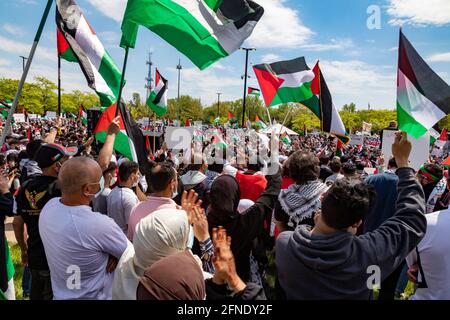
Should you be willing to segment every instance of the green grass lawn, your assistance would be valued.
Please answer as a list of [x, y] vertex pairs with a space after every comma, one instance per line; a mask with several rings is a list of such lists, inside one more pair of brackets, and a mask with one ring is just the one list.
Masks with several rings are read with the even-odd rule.
[[14, 265], [15, 271], [14, 278], [14, 282], [16, 294], [16, 298], [17, 300], [21, 300], [23, 299], [22, 292], [22, 284], [23, 266], [21, 262], [21, 252], [20, 247], [16, 244], [10, 244], [11, 253]]

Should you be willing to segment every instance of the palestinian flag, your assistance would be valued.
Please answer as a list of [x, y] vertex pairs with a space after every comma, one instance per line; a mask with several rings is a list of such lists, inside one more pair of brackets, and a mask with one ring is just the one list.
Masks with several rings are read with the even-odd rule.
[[263, 95], [266, 106], [269, 107], [291, 102], [302, 102], [309, 99], [313, 96], [311, 89], [311, 82], [314, 78], [314, 74], [306, 64], [304, 57], [293, 59], [294, 60], [276, 62], [271, 64], [265, 64], [255, 65], [253, 68]]
[[0, 116], [1, 116], [5, 119], [7, 119], [8, 116], [11, 108], [12, 106], [12, 101], [8, 99], [7, 100], [1, 101], [0, 102]]
[[[145, 139], [141, 130], [137, 124], [135, 123], [123, 102], [119, 106], [120, 124], [120, 132], [116, 135], [114, 147], [115, 150], [130, 160], [143, 164], [147, 161]], [[115, 117], [116, 105], [113, 105], [105, 110], [97, 124], [94, 133], [97, 140], [101, 141], [105, 141], [109, 125]]]
[[58, 55], [63, 59], [70, 62], [78, 62], [78, 61], [68, 42], [66, 40], [64, 36], [61, 31], [57, 28], [57, 45]]
[[285, 144], [290, 145], [291, 145], [291, 140], [289, 136], [285, 131], [281, 136], [281, 139]]
[[236, 124], [237, 122], [237, 120], [234, 114], [230, 111], [228, 111], [228, 120], [230, 124]]
[[189, 127], [190, 125], [191, 127], [191, 123], [189, 118], [187, 118], [185, 122], [185, 126]]
[[336, 136], [339, 140], [345, 144], [347, 144], [350, 140], [344, 125], [336, 107], [334, 106], [331, 94], [329, 91], [326, 81], [320, 69], [319, 63], [318, 61], [313, 69], [314, 75], [314, 79], [310, 85], [313, 95], [309, 100], [302, 102], [302, 104], [311, 110], [321, 121], [321, 130], [324, 132], [330, 133]]
[[[86, 19], [80, 8], [74, 0], [57, 0], [56, 21], [58, 32], [58, 49], [63, 59], [67, 57], [68, 61], [72, 61], [71, 56], [75, 56], [88, 83], [89, 87], [96, 91], [100, 98], [101, 106], [106, 108], [116, 103], [119, 91], [121, 79], [121, 73], [109, 54], [105, 49], [94, 31]], [[68, 50], [71, 50], [70, 54]]]
[[218, 117], [214, 119], [214, 123], [215, 125], [219, 125], [220, 123], [220, 117]]
[[83, 125], [87, 125], [88, 124], [87, 115], [87, 114], [83, 106], [80, 106], [78, 117], [78, 119], [82, 121]]
[[219, 134], [215, 134], [213, 137], [213, 139], [212, 143], [215, 148], [226, 149], [228, 148], [228, 145]]
[[429, 130], [430, 136], [430, 145], [434, 144], [440, 137], [440, 133], [436, 130], [439, 130], [438, 126], [436, 124], [434, 127]]
[[408, 133], [416, 139], [428, 132], [438, 121], [450, 113], [450, 88], [427, 64], [400, 30], [397, 91], [397, 113], [399, 129]]
[[255, 119], [255, 124], [257, 124], [260, 128], [264, 129], [268, 127], [267, 126], [265, 122], [261, 120], [258, 114], [256, 114]]
[[248, 90], [248, 95], [252, 95], [257, 96], [259, 97], [261, 92], [260, 91], [259, 89], [251, 87], [249, 87]]
[[443, 128], [439, 138], [440, 141], [448, 141], [448, 133], [446, 129], [444, 127], [444, 130]]
[[155, 87], [152, 91], [147, 101], [147, 105], [154, 111], [157, 116], [162, 117], [167, 114], [168, 110], [167, 105], [167, 101], [168, 81], [160, 75], [160, 74], [157, 68], [156, 70], [155, 83]]
[[137, 36], [138, 27], [142, 25], [154, 32], [190, 59], [199, 69], [204, 69], [218, 60], [233, 54], [251, 34], [254, 28], [264, 13], [264, 9], [255, 2], [248, 0], [163, 0], [129, 0], [127, 5], [122, 24], [122, 35], [121, 46], [134, 48]]
[[0, 253], [0, 300], [15, 300], [15, 294], [14, 281], [13, 277], [15, 272], [14, 266], [6, 238], [4, 238], [4, 241], [1, 241], [2, 247]]

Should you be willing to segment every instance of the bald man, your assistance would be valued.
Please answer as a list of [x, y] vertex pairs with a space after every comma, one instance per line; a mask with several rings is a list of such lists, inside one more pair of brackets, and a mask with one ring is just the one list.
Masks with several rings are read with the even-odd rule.
[[128, 244], [128, 240], [122, 231], [112, 219], [97, 212], [93, 212], [89, 205], [92, 199], [102, 192], [104, 183], [101, 169], [97, 162], [85, 157], [76, 157], [65, 162], [61, 168], [58, 178], [62, 194], [61, 198], [56, 198], [49, 201], [42, 211], [39, 222], [39, 229], [49, 265], [54, 299], [84, 299], [107, 300], [112, 299], [112, 286], [114, 263], [121, 257]]

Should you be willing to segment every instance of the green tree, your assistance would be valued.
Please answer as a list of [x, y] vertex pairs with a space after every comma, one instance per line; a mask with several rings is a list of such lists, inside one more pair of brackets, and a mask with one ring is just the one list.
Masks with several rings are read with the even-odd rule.
[[194, 121], [198, 121], [202, 120], [203, 116], [203, 107], [200, 100], [187, 95], [184, 95], [179, 98], [179, 102], [177, 98], [168, 100], [168, 112], [167, 116], [171, 119], [180, 119], [183, 123], [188, 118]]
[[356, 105], [353, 103], [349, 103], [351, 104], [346, 104], [342, 107], [342, 111], [351, 113], [355, 113], [356, 111]]

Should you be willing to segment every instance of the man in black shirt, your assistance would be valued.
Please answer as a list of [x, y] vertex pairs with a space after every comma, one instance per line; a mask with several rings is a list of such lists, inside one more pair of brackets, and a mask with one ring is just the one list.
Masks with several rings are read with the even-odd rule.
[[[53, 296], [51, 286], [50, 274], [44, 249], [39, 233], [38, 224], [40, 212], [47, 202], [53, 198], [61, 196], [61, 192], [57, 182], [57, 178], [59, 170], [63, 162], [78, 152], [76, 148], [67, 149], [57, 144], [45, 144], [40, 147], [35, 156], [35, 160], [42, 170], [42, 175], [37, 175], [24, 182], [16, 198], [17, 206], [17, 215], [15, 216], [13, 224], [16, 238], [21, 249], [22, 255], [22, 263], [30, 267], [32, 278], [30, 297], [31, 300], [51, 300]], [[28, 239], [25, 239], [24, 224], [26, 225], [28, 233]]]

